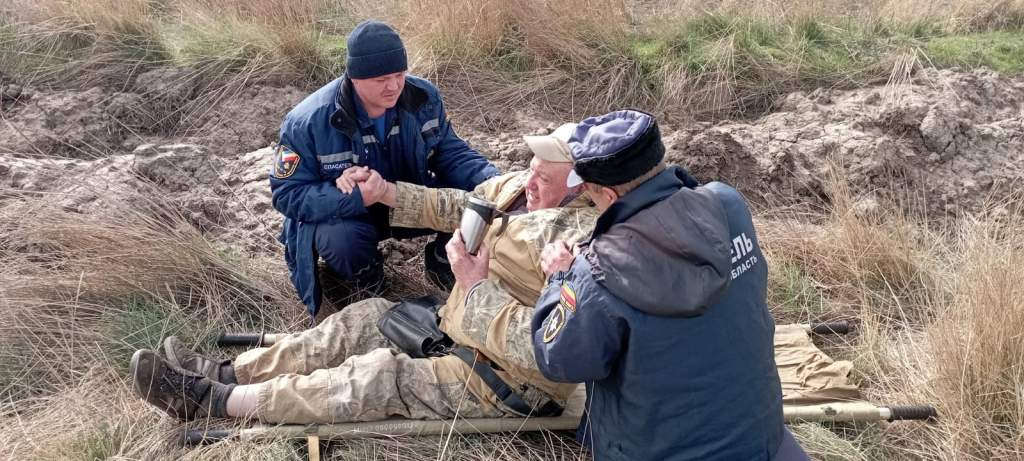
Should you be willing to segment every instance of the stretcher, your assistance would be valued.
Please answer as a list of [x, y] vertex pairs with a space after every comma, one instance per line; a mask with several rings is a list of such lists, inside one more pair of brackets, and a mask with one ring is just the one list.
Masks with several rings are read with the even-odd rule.
[[[786, 423], [809, 422], [843, 422], [933, 420], [938, 416], [934, 407], [923, 405], [879, 405], [863, 400], [856, 386], [847, 381], [853, 364], [847, 361], [834, 361], [813, 344], [812, 337], [848, 334], [851, 326], [846, 322], [778, 325], [775, 336], [775, 354], [783, 389], [783, 412]], [[478, 433], [575, 430], [582, 416], [585, 398], [584, 386], [580, 385], [568, 402], [562, 415], [555, 417], [460, 418], [448, 420], [413, 420], [397, 418], [371, 422], [306, 425], [280, 425], [260, 424], [238, 429], [207, 428], [186, 431], [184, 442], [190, 445], [229, 439], [253, 440], [287, 438], [308, 439], [311, 459], [318, 457], [320, 440], [439, 435], [453, 433]], [[270, 347], [284, 334], [257, 333], [223, 333], [218, 340], [218, 346]]]

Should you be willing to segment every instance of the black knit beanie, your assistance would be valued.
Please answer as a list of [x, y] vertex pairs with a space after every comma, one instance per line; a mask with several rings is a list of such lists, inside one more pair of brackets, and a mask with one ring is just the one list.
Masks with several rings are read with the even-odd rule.
[[367, 20], [357, 25], [350, 34], [347, 41], [347, 64], [346, 73], [349, 78], [360, 79], [365, 79], [408, 70], [407, 58], [404, 46], [398, 34], [387, 24], [373, 20]]

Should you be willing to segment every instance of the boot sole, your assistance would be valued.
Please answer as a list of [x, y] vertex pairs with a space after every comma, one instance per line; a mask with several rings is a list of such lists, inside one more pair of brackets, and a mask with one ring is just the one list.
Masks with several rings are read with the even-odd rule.
[[173, 336], [169, 336], [163, 341], [163, 345], [165, 357], [168, 362], [178, 367], [182, 367], [181, 362], [175, 354], [173, 348], [171, 344], [171, 338], [175, 338]]
[[132, 378], [133, 387], [137, 395], [145, 397], [137, 378], [137, 372], [140, 358], [144, 350], [140, 349], [135, 352], [132, 357], [130, 363], [129, 374]]

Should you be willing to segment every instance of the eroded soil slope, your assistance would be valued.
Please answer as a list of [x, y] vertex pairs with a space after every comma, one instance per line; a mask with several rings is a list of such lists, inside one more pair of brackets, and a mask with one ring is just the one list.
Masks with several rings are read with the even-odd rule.
[[[723, 180], [735, 185], [754, 201], [775, 204], [827, 202], [830, 172], [845, 180], [863, 208], [870, 209], [889, 199], [913, 195], [924, 201], [929, 214], [936, 216], [975, 210], [1020, 188], [1024, 172], [1024, 78], [1010, 79], [985, 70], [971, 72], [925, 71], [909, 84], [844, 91], [821, 90], [788, 94], [771, 114], [752, 120], [665, 126], [663, 131], [670, 161], [686, 165], [700, 180]], [[306, 94], [298, 88], [253, 87], [218, 93], [200, 92], [186, 70], [162, 69], [139, 75], [131, 86], [117, 91], [101, 88], [78, 91], [43, 91], [7, 80], [0, 82], [0, 207], [27, 194], [47, 194], [69, 211], [101, 214], [111, 197], [125, 197], [140, 191], [175, 205], [198, 227], [222, 242], [255, 252], [276, 251], [275, 238], [281, 216], [271, 207], [268, 181], [271, 153], [267, 146], [275, 140], [281, 117]], [[487, 133], [461, 122], [457, 130], [474, 146], [505, 169], [524, 168], [530, 157], [519, 136], [547, 132], [559, 122], [521, 116], [517, 132]]]

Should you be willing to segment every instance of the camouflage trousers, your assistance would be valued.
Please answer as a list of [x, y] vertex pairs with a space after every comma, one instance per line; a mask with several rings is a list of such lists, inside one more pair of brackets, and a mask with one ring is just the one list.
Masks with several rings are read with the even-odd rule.
[[239, 384], [263, 383], [258, 400], [257, 416], [263, 422], [300, 424], [374, 421], [396, 416], [414, 419], [447, 419], [457, 416], [474, 418], [502, 416], [502, 412], [484, 399], [473, 396], [474, 392], [490, 392], [467, 384], [473, 378], [471, 370], [455, 356], [424, 359], [416, 359], [391, 348], [390, 342], [378, 331], [376, 324], [381, 315], [396, 304], [385, 299], [375, 298], [355, 303], [330, 316], [314, 328], [283, 337], [270, 347], [253, 349], [240, 354], [233, 363]]

